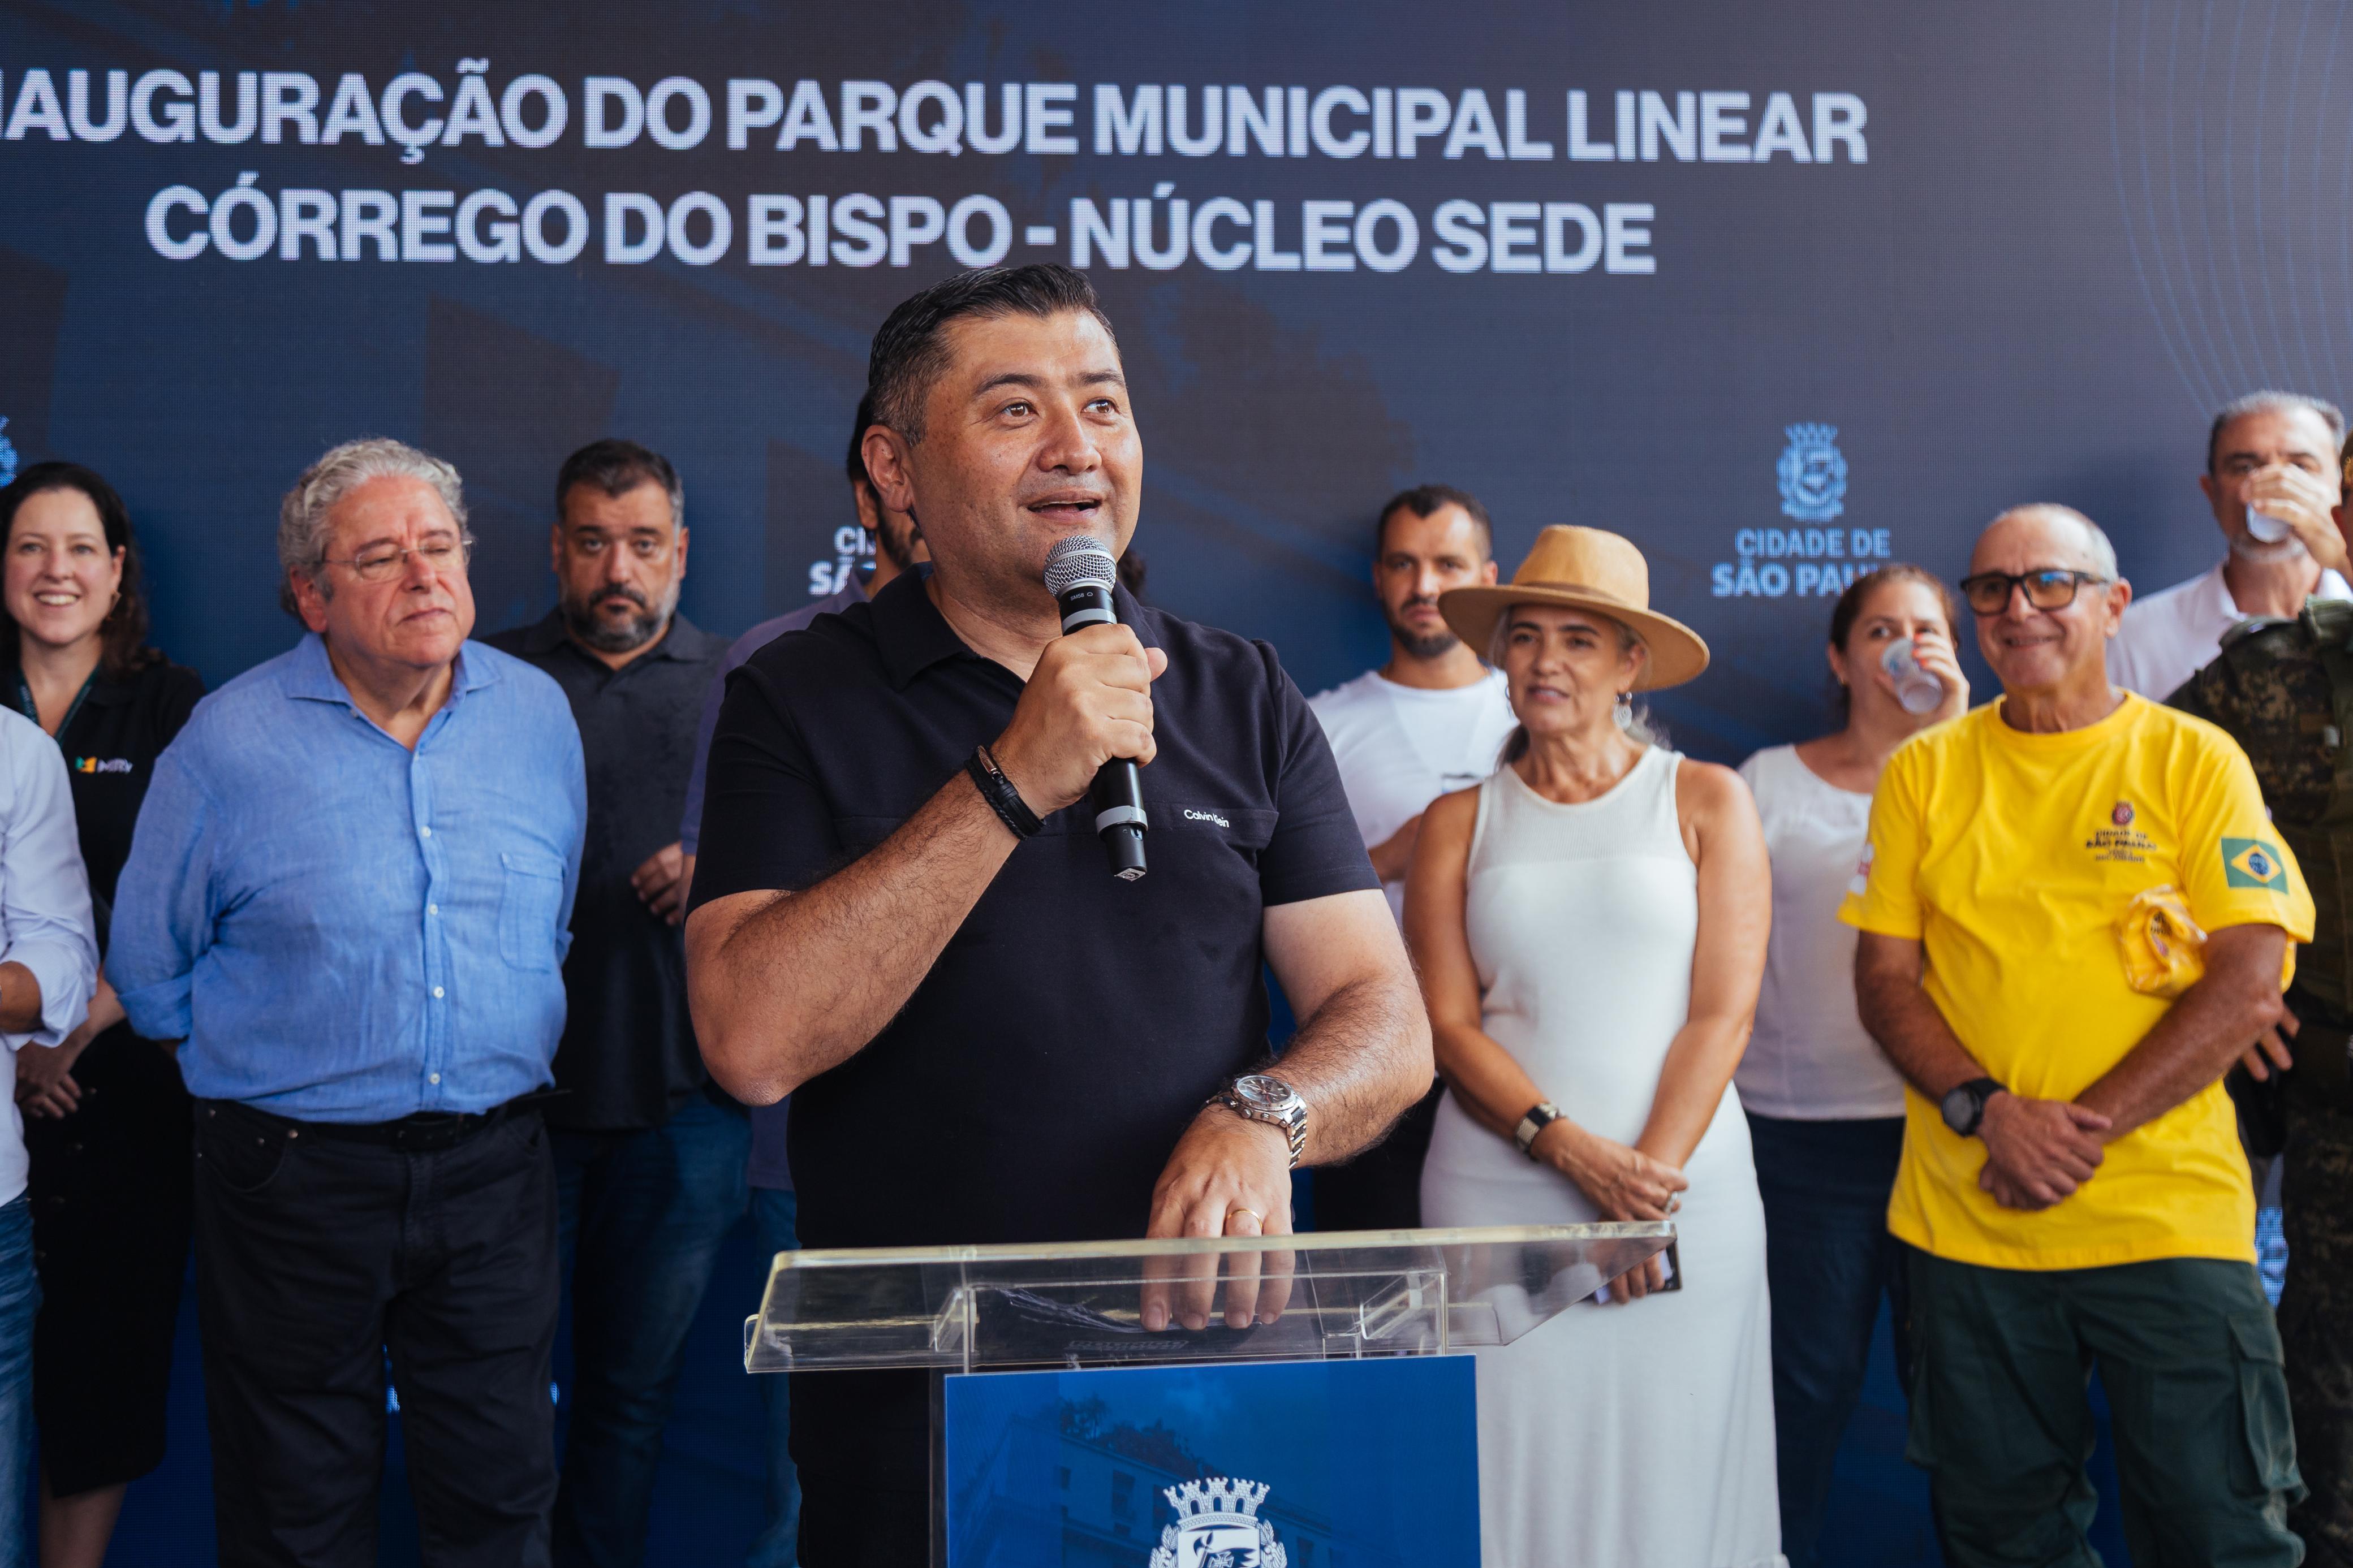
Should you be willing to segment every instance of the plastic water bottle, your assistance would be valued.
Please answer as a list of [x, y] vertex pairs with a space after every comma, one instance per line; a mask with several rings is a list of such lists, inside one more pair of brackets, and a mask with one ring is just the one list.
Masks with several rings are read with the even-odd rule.
[[1907, 637], [1893, 643], [1882, 657], [1883, 667], [1893, 679], [1899, 701], [1906, 711], [1916, 715], [1935, 712], [1946, 700], [1945, 686], [1937, 676], [1923, 668], [1914, 657], [1912, 639]]

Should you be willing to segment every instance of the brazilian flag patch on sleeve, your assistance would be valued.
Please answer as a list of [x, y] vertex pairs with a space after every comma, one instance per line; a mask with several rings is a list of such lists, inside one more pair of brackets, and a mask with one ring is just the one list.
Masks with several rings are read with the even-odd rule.
[[2226, 870], [2227, 889], [2255, 888], [2280, 892], [2287, 891], [2285, 859], [2276, 847], [2260, 839], [2225, 837], [2221, 839], [2221, 852]]

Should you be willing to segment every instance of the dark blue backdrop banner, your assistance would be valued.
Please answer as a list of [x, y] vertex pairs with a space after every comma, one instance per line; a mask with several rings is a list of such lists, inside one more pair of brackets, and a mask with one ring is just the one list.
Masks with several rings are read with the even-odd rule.
[[325, 445], [367, 432], [416, 439], [458, 463], [474, 496], [482, 630], [525, 620], [552, 602], [543, 544], [554, 468], [576, 444], [619, 433], [664, 449], [685, 473], [694, 542], [688, 612], [727, 631], [829, 589], [858, 552], [839, 467], [871, 330], [898, 298], [962, 265], [1054, 258], [1089, 268], [1119, 329], [1148, 454], [1141, 550], [1155, 600], [1184, 615], [1272, 638], [1310, 690], [1377, 660], [1383, 636], [1365, 587], [1372, 509], [1400, 484], [1440, 479], [1488, 500], [1507, 568], [1543, 524], [1577, 521], [1627, 532], [1651, 554], [1655, 600], [1710, 637], [1715, 668], [1660, 708], [1686, 748], [1726, 759], [1823, 722], [1826, 600], [1860, 564], [1899, 557], [1957, 574], [1971, 531], [2004, 503], [2058, 499], [2106, 523], [2145, 589], [2201, 568], [2217, 547], [2193, 482], [2211, 405], [2268, 383], [2337, 395], [2353, 278], [2353, 110], [2341, 7], [2291, 0], [1556, 0], [1451, 10], [1384, 0], [1114, 7], [1070, 4], [369, 5], [268, 0], [6, 0], [0, 24], [0, 467], [60, 455], [94, 464], [129, 497], [153, 563], [158, 641], [216, 682], [287, 646], [271, 547], [275, 499]]

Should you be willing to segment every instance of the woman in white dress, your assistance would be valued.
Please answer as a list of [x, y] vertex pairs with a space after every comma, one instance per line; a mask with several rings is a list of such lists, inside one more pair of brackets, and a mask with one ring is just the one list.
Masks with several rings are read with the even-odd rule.
[[1668, 687], [1700, 674], [1708, 654], [1694, 633], [1649, 608], [1647, 563], [1630, 541], [1597, 530], [1546, 528], [1509, 586], [1452, 590], [1440, 602], [1450, 626], [1504, 671], [1519, 725], [1493, 777], [1430, 806], [1409, 875], [1406, 913], [1447, 1088], [1422, 1178], [1425, 1223], [1434, 1226], [1675, 1219], [1681, 1275], [1672, 1289], [1659, 1260], [1610, 1282], [1604, 1304], [1583, 1306], [1510, 1345], [1478, 1353], [1482, 1557], [1488, 1568], [1769, 1568], [1779, 1560], [1763, 1221], [1745, 1120], [1730, 1082], [1748, 1036], [1768, 938], [1770, 875], [1756, 810], [1737, 775], [1650, 744], [1620, 714], [1632, 691]]

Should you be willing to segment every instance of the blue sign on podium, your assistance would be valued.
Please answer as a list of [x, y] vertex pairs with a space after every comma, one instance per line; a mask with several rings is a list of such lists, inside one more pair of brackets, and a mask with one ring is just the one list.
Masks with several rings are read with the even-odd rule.
[[1472, 1357], [1456, 1355], [957, 1375], [946, 1378], [944, 1410], [949, 1568], [1031, 1568], [1049, 1563], [1163, 1568], [1475, 1568], [1479, 1561], [1475, 1402]]

